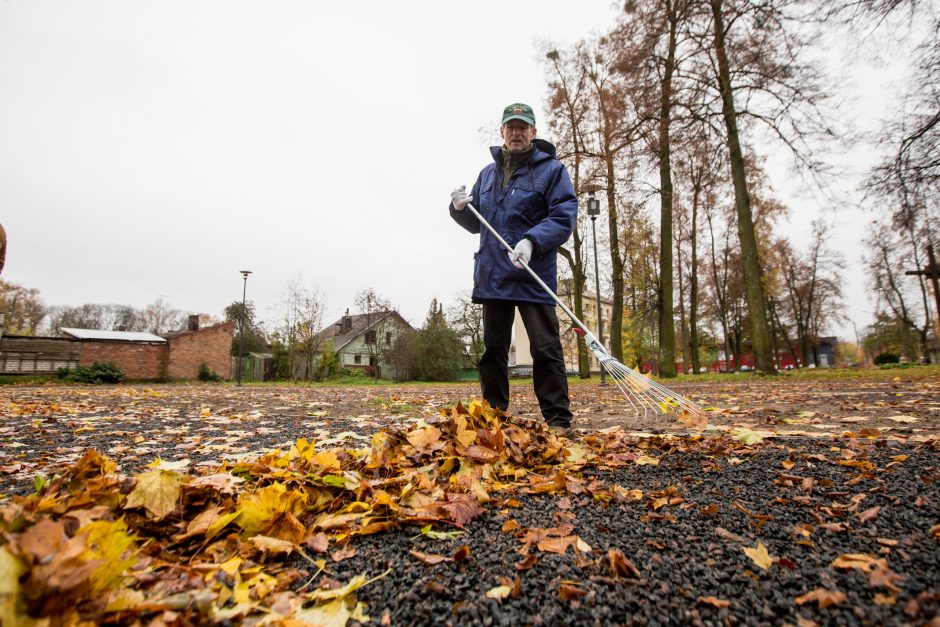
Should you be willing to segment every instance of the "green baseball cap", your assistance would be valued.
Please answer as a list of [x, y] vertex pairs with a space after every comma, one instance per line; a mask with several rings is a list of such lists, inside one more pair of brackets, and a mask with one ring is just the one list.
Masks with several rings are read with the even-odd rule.
[[535, 118], [534, 113], [531, 107], [522, 103], [515, 103], [509, 105], [504, 109], [501, 124], [506, 124], [509, 120], [517, 119], [525, 122], [534, 127], [535, 125]]

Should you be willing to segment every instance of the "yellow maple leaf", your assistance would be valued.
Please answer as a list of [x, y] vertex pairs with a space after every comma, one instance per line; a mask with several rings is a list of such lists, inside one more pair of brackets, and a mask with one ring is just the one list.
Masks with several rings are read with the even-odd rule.
[[764, 570], [766, 570], [772, 565], [776, 558], [769, 555], [767, 548], [760, 541], [757, 546], [753, 548], [749, 547], [742, 547], [746, 555], [759, 567]]
[[124, 508], [128, 509], [136, 507], [144, 507], [159, 521], [175, 509], [180, 498], [183, 475], [172, 471], [155, 469], [136, 476], [137, 483], [134, 489], [128, 496]]
[[238, 498], [239, 513], [235, 521], [248, 535], [254, 535], [266, 528], [270, 520], [280, 513], [290, 513], [296, 515], [305, 509], [307, 498], [304, 493], [294, 490], [289, 490], [282, 484], [276, 482], [254, 493], [244, 494]]
[[468, 427], [465, 417], [459, 414], [454, 417], [454, 421], [456, 426], [455, 440], [456, 438], [458, 445], [465, 448], [471, 445], [476, 441], [477, 433], [474, 429]]
[[96, 521], [88, 524], [78, 530], [76, 537], [84, 537], [86, 551], [83, 556], [88, 561], [100, 561], [91, 578], [94, 592], [99, 592], [119, 584], [126, 570], [136, 563], [136, 559], [132, 550], [135, 546], [135, 536], [127, 534], [127, 527], [123, 518], [115, 521]]
[[659, 459], [650, 456], [644, 455], [640, 455], [635, 461], [635, 465], [650, 465], [657, 466], [659, 463]]
[[5, 547], [0, 547], [0, 624], [7, 625], [19, 625], [17, 608], [20, 588], [19, 578], [28, 568]]

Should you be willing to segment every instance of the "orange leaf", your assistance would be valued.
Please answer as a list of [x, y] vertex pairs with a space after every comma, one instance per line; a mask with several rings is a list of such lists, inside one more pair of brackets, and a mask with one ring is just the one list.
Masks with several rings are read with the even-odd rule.
[[710, 597], [700, 597], [699, 601], [703, 603], [709, 604], [717, 608], [727, 608], [731, 605], [730, 601], [725, 600], [714, 597], [708, 596]]
[[843, 593], [839, 591], [828, 590], [822, 588], [818, 588], [795, 599], [795, 601], [798, 605], [802, 605], [808, 602], [816, 602], [821, 610], [829, 606], [841, 604], [847, 600], [847, 596]]

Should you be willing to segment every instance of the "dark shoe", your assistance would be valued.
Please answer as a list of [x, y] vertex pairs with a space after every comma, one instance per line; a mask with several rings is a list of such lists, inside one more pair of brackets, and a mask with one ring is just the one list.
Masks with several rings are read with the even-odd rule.
[[566, 426], [564, 425], [551, 425], [551, 424], [547, 426], [551, 432], [557, 436], [571, 437], [574, 431], [571, 427], [570, 424]]

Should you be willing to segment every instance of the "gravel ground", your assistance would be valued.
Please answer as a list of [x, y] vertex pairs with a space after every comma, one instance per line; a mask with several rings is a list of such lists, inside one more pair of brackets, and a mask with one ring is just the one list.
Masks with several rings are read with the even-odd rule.
[[[328, 566], [327, 576], [342, 584], [354, 576], [390, 573], [358, 590], [374, 623], [400, 625], [834, 624], [940, 624], [940, 456], [937, 439], [940, 410], [939, 379], [907, 381], [892, 377], [885, 380], [763, 383], [746, 380], [686, 385], [679, 390], [711, 408], [712, 432], [699, 440], [675, 430], [677, 439], [647, 439], [659, 465], [632, 465], [615, 471], [585, 470], [595, 489], [562, 497], [520, 493], [502, 494], [454, 540], [433, 540], [412, 527], [353, 539], [351, 555]], [[408, 425], [478, 393], [475, 384], [458, 386], [331, 388], [199, 386], [0, 387], [0, 495], [32, 493], [36, 475], [49, 477], [93, 447], [117, 461], [122, 472], [134, 473], [154, 459], [189, 459], [191, 473], [226, 460], [249, 459], [305, 436], [323, 443], [363, 441], [382, 428]], [[660, 432], [674, 428], [625, 415], [615, 389], [573, 385], [572, 403], [581, 437], [618, 424], [638, 432]], [[511, 412], [532, 418], [536, 408], [529, 385], [514, 386]], [[560, 554], [535, 547], [545, 537], [577, 536], [582, 542]], [[426, 566], [408, 551], [454, 556], [463, 544], [470, 548], [465, 558]], [[728, 437], [745, 429], [764, 436], [764, 441], [744, 448]], [[770, 565], [764, 569], [744, 551], [766, 548]], [[298, 558], [296, 568], [311, 569]]]

